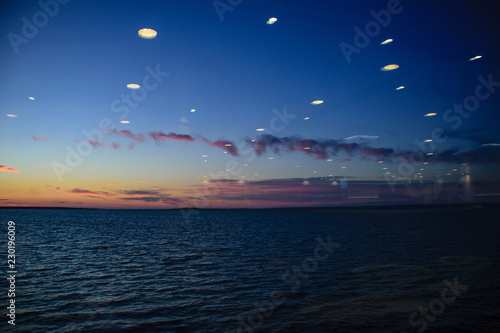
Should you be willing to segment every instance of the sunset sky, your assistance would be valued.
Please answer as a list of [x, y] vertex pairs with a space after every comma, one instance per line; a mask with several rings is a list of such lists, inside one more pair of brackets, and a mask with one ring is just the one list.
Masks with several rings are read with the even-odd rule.
[[[387, 192], [384, 202], [404, 202], [403, 194], [388, 184], [477, 183], [476, 194], [500, 194], [500, 51], [497, 1], [225, 1], [89, 1], [69, 0], [9, 1], [0, 2], [1, 34], [0, 51], [0, 206], [94, 207], [99, 208], [257, 207], [332, 205], [380, 201], [379, 192]], [[139, 29], [152, 28], [158, 33], [155, 39], [140, 38]], [[381, 70], [392, 63], [400, 66], [394, 70]], [[140, 89], [128, 89], [127, 84], [140, 84]]]

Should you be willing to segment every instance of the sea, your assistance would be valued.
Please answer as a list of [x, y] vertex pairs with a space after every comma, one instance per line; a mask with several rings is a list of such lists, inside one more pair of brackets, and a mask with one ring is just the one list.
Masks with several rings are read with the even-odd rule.
[[[500, 332], [500, 207], [493, 205], [460, 206], [272, 209], [244, 210], [124, 210], [58, 209], [1, 209], [2, 233], [0, 270], [4, 281], [0, 287], [2, 313], [0, 332], [335, 332]], [[15, 266], [8, 267], [8, 221], [13, 221], [15, 261]], [[12, 299], [15, 303], [14, 318], [12, 314]]]

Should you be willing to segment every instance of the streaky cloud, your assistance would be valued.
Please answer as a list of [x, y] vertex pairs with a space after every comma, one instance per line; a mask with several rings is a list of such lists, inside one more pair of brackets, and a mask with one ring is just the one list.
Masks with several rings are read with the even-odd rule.
[[369, 146], [365, 146], [361, 148], [361, 154], [365, 156], [384, 157], [391, 157], [394, 153], [394, 149], [390, 148], [374, 148]]
[[232, 141], [226, 140], [223, 139], [211, 142], [211, 141], [207, 139], [202, 137], [202, 140], [210, 146], [216, 147], [225, 150], [225, 151], [233, 156], [239, 156], [238, 150], [235, 145]]
[[383, 148], [374, 148], [362, 145], [355, 142], [347, 142], [328, 139], [323, 140], [305, 139], [298, 137], [284, 137], [280, 138], [269, 134], [259, 135], [256, 140], [247, 139], [247, 144], [252, 147], [258, 156], [270, 151], [278, 154], [283, 151], [293, 151], [302, 152], [312, 156], [318, 160], [325, 160], [331, 157], [335, 157], [341, 154], [346, 154], [350, 155], [357, 154], [376, 157], [389, 157], [394, 153], [393, 149]]
[[32, 139], [35, 141], [49, 141], [52, 139], [49, 137], [35, 135], [32, 135]]
[[149, 195], [159, 195], [159, 191], [141, 190], [120, 190], [118, 191], [120, 194], [129, 195], [140, 195], [144, 196]]
[[166, 134], [161, 132], [149, 132], [148, 135], [151, 138], [156, 142], [160, 142], [164, 140], [171, 140], [186, 141], [191, 142], [196, 140], [190, 135], [186, 134], [182, 134], [170, 133]]
[[357, 139], [368, 140], [373, 140], [378, 139], [378, 136], [364, 135], [356, 135], [352, 136], [344, 138], [345, 141]]
[[97, 191], [92, 191], [84, 189], [74, 188], [76, 189], [74, 189], [70, 191], [65, 191], [65, 193], [76, 194], [80, 194], [94, 196], [103, 197], [107, 197], [116, 196], [113, 194], [111, 194], [107, 192], [101, 191], [95, 192]]
[[21, 171], [13, 168], [7, 167], [3, 165], [0, 165], [0, 171], [9, 172], [21, 173]]
[[144, 135], [140, 134], [134, 134], [129, 130], [120, 130], [112, 129], [110, 130], [105, 130], [108, 132], [116, 135], [125, 137], [138, 142], [141, 142], [145, 140]]
[[103, 142], [90, 140], [88, 142], [91, 146], [95, 147], [106, 146], [106, 144], [102, 143]]
[[161, 199], [158, 197], [132, 197], [128, 198], [118, 198], [121, 200], [136, 201], [153, 202], [157, 202]]

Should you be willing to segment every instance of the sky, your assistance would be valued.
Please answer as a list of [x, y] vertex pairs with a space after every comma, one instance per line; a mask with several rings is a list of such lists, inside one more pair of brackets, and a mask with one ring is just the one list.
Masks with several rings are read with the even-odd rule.
[[[0, 3], [0, 86], [0, 206], [84, 207], [89, 208], [244, 208], [484, 201], [498, 201], [500, 197], [500, 46], [497, 41], [499, 11], [495, 1], [262, 1], [228, 0], [204, 1], [94, 1], [62, 0], [20, 1], [7, 0]], [[139, 36], [139, 29], [153, 29], [158, 35], [150, 40]]]

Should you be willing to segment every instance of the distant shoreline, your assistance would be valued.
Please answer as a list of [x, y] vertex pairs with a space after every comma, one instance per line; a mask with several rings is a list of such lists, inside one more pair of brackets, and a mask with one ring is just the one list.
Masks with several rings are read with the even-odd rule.
[[153, 208], [93, 208], [67, 207], [38, 207], [34, 206], [26, 207], [4, 207], [0, 206], [0, 209], [42, 209], [46, 210], [50, 209], [55, 210], [166, 210], [170, 211], [191, 210], [222, 210], [226, 211], [245, 210], [249, 210], [253, 211], [260, 210], [309, 210], [313, 209], [330, 210], [378, 210], [382, 211], [387, 210], [406, 210], [425, 209], [448, 208], [486, 208], [499, 207], [499, 203], [465, 203], [443, 204], [400, 204], [402, 205], [392, 204], [365, 205], [333, 206], [319, 206], [297, 207], [282, 207], [260, 208], [196, 208], [192, 207], [180, 208], [161, 208], [157, 209]]

